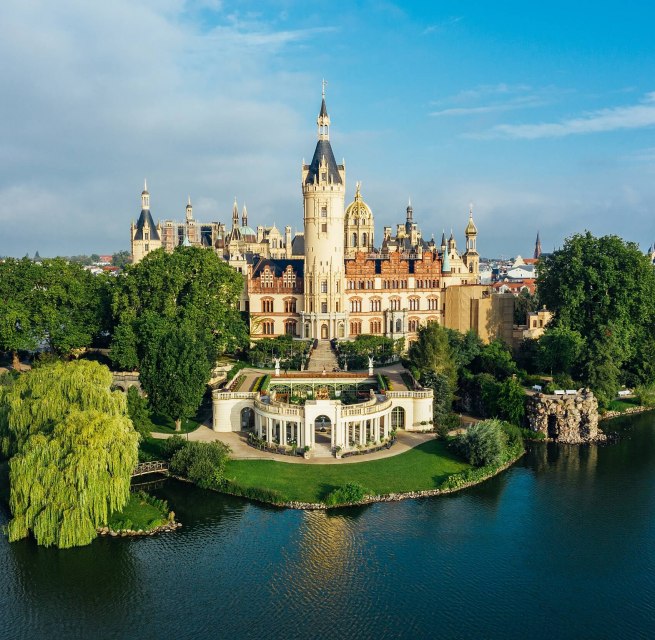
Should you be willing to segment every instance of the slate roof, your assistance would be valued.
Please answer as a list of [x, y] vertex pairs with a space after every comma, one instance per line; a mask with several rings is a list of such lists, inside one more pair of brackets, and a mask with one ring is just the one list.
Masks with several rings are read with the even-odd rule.
[[292, 255], [304, 255], [305, 250], [304, 241], [305, 240], [304, 235], [296, 235], [292, 241]]
[[291, 265], [293, 271], [298, 275], [304, 275], [304, 260], [294, 259], [270, 259], [264, 258], [257, 263], [253, 270], [253, 277], [258, 277], [263, 271], [266, 266], [268, 266], [275, 277], [281, 277], [289, 265]]
[[139, 218], [136, 225], [136, 230], [134, 238], [136, 240], [143, 240], [143, 232], [146, 227], [150, 232], [150, 240], [160, 240], [160, 238], [155, 224], [149, 209], [143, 209], [140, 214]]
[[329, 140], [318, 140], [314, 153], [305, 182], [307, 184], [312, 184], [317, 179], [320, 163], [323, 157], [325, 157], [328, 174], [328, 180], [336, 184], [342, 184], [341, 177], [338, 168]]

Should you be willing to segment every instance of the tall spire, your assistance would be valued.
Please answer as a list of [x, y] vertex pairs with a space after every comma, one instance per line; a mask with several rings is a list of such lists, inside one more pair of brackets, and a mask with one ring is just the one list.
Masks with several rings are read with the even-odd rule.
[[541, 255], [542, 251], [541, 246], [540, 235], [539, 230], [537, 233], [534, 252], [534, 256], [533, 254], [534, 259], [539, 259]]
[[325, 99], [325, 86], [327, 85], [327, 81], [323, 79], [322, 84], [322, 101], [319, 114], [317, 118], [318, 132], [318, 140], [325, 140], [329, 141], [329, 131], [330, 119], [327, 110]]
[[147, 187], [147, 182], [144, 178], [144, 190], [143, 190], [141, 195], [142, 203], [142, 210], [149, 210], [150, 206], [149, 205], [149, 193]]
[[188, 202], [186, 206], [186, 219], [187, 223], [192, 221], [193, 220], [193, 216], [191, 200], [190, 195], [188, 197]]
[[239, 215], [237, 202], [236, 195], [235, 197], [233, 206], [232, 219], [232, 225], [233, 229], [234, 229], [238, 228], [239, 224]]
[[248, 217], [247, 210], [245, 202], [244, 203], [242, 211], [242, 226], [246, 227], [247, 225], [248, 227]]

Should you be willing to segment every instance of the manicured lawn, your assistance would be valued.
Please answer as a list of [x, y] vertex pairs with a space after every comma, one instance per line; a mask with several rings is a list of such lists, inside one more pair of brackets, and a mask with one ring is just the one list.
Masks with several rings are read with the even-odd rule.
[[623, 412], [630, 408], [638, 407], [640, 404], [636, 398], [625, 398], [623, 399], [617, 399], [610, 401], [608, 408], [609, 410], [614, 411]]
[[176, 433], [174, 420], [166, 416], [159, 414], [153, 414], [151, 419], [154, 426], [153, 432], [169, 434], [180, 434], [194, 432], [200, 424], [196, 419], [182, 419], [181, 431], [177, 432]]
[[168, 513], [149, 503], [138, 493], [131, 493], [129, 501], [121, 511], [113, 513], [110, 518], [108, 524], [114, 530], [129, 528], [135, 530], [142, 530], [146, 531], [163, 524], [167, 521]]
[[359, 483], [373, 494], [382, 494], [420, 490], [435, 489], [449, 476], [471, 467], [450, 453], [443, 441], [431, 440], [405, 453], [385, 459], [354, 464], [312, 465], [283, 463], [266, 460], [232, 460], [228, 462], [225, 475], [229, 479], [247, 487], [267, 488], [279, 491], [286, 499], [307, 502], [320, 502], [334, 489], [350, 481]]

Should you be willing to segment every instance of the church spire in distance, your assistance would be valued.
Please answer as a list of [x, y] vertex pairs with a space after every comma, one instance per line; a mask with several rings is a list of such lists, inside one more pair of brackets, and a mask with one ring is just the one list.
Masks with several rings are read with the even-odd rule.
[[534, 252], [534, 259], [539, 259], [542, 253], [540, 237], [539, 230], [537, 233]]

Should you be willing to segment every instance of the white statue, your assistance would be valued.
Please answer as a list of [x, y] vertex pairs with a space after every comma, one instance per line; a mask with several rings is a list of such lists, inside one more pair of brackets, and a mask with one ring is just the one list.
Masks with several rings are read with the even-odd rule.
[[276, 377], [280, 375], [280, 359], [281, 358], [278, 357], [274, 358], [275, 370], [275, 375]]

